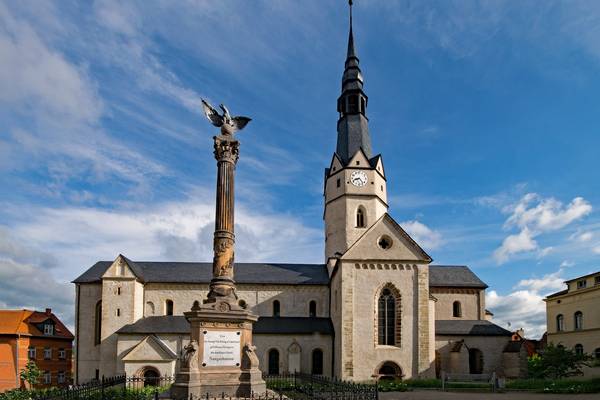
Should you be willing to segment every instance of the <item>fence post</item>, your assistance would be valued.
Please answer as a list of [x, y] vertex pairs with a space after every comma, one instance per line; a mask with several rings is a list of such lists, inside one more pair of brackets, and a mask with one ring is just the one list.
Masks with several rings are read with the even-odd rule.
[[441, 374], [442, 386], [442, 391], [445, 391], [445, 371], [442, 370]]
[[105, 379], [104, 375], [102, 375], [101, 380], [101, 399], [104, 400], [105, 400], [104, 391], [104, 385]]

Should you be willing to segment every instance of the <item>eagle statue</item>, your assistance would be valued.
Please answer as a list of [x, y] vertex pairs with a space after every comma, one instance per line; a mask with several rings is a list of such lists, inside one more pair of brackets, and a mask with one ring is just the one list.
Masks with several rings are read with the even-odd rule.
[[215, 126], [221, 128], [221, 135], [228, 136], [233, 136], [234, 133], [243, 129], [251, 119], [243, 116], [239, 116], [231, 117], [228, 109], [221, 103], [218, 107], [223, 111], [222, 115], [206, 101], [202, 98], [202, 104], [204, 112], [208, 120]]

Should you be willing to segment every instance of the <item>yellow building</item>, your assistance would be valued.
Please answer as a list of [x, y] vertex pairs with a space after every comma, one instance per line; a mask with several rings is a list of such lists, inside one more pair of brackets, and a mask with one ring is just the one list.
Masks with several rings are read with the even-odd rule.
[[575, 349], [578, 353], [588, 353], [600, 359], [600, 271], [566, 281], [567, 289], [550, 295], [546, 299], [548, 343], [561, 344], [566, 347]]

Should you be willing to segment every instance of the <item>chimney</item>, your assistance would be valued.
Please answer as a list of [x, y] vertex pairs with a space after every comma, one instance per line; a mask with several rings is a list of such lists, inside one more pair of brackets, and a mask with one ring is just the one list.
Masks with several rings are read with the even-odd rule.
[[46, 308], [45, 310], [45, 314], [49, 316], [50, 316], [52, 312], [51, 308]]

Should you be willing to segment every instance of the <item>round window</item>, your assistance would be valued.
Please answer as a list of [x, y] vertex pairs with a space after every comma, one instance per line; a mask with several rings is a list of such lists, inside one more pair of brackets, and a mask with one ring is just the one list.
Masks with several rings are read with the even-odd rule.
[[392, 247], [392, 240], [389, 236], [385, 235], [384, 235], [380, 237], [377, 242], [378, 246], [383, 249], [386, 250]]
[[238, 302], [238, 305], [243, 308], [246, 309], [247, 305], [246, 301], [242, 299], [241, 298]]

